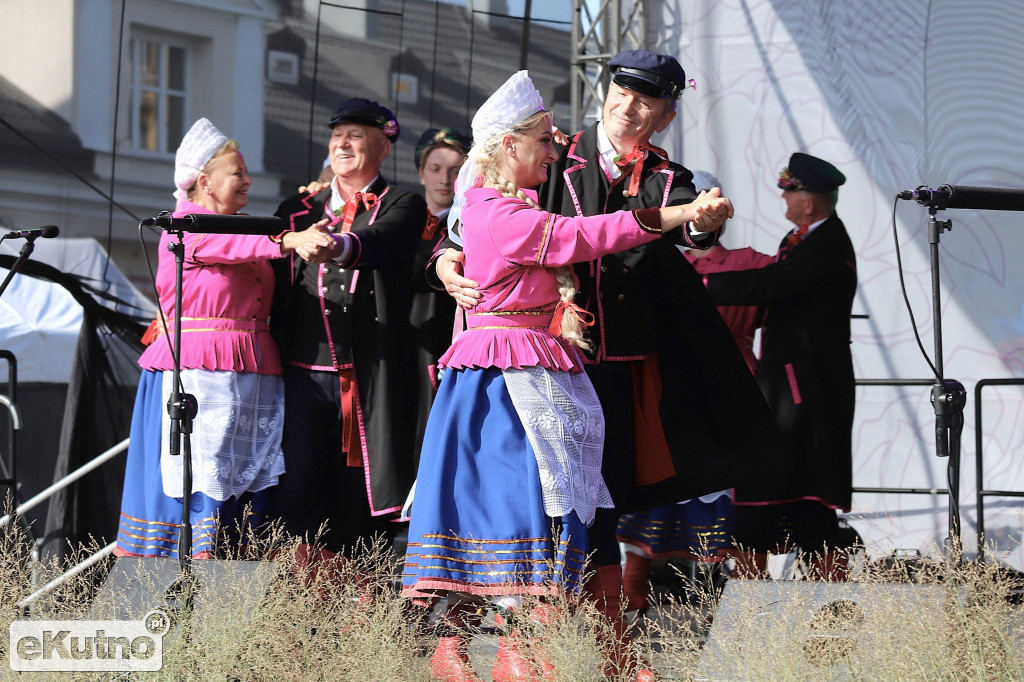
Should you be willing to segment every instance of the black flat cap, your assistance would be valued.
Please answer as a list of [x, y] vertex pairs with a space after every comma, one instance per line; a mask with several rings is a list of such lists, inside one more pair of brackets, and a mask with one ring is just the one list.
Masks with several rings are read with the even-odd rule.
[[360, 98], [351, 98], [341, 103], [334, 113], [328, 125], [332, 128], [339, 123], [346, 122], [356, 123], [376, 127], [382, 130], [386, 137], [393, 142], [398, 139], [400, 132], [399, 124], [390, 110], [376, 102]]
[[830, 193], [846, 182], [846, 177], [832, 164], [819, 158], [799, 152], [792, 154], [788, 166], [779, 173], [778, 188], [785, 190], [804, 191], [816, 193]]

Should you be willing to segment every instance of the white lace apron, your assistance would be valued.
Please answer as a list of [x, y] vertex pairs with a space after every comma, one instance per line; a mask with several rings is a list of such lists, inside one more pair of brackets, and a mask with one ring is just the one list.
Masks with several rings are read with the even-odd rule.
[[597, 507], [613, 508], [612, 498], [601, 474], [605, 425], [601, 404], [586, 373], [554, 372], [535, 366], [519, 369], [504, 369], [503, 376], [514, 406], [535, 452], [539, 470], [545, 513], [556, 518], [574, 510], [585, 524], [591, 525]]
[[[222, 371], [187, 369], [180, 372], [185, 391], [197, 397], [200, 404], [191, 439], [193, 492], [202, 492], [219, 502], [249, 491], [258, 491], [275, 485], [285, 470], [281, 441], [284, 413], [284, 384], [280, 376]], [[169, 455], [170, 417], [164, 409], [161, 442], [161, 474], [164, 493], [170, 497], [181, 498], [183, 491], [183, 444], [179, 457]], [[163, 375], [164, 405], [171, 392], [173, 372], [165, 371]]]

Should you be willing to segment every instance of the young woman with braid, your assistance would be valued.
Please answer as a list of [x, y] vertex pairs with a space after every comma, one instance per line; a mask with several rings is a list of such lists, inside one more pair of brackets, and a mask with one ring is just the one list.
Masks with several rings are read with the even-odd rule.
[[[577, 592], [583, 582], [587, 527], [598, 507], [611, 507], [612, 501], [600, 474], [605, 418], [576, 348], [585, 345], [586, 318], [572, 302], [576, 284], [570, 265], [646, 243], [710, 210], [732, 209], [727, 199], [703, 195], [691, 204], [586, 217], [563, 217], [540, 210], [531, 189], [546, 180], [549, 166], [556, 159], [550, 115], [525, 71], [513, 75], [480, 109], [472, 121], [474, 145], [459, 177], [455, 207], [464, 246], [466, 276], [480, 282], [481, 302], [468, 313], [467, 327], [440, 361], [447, 370], [430, 413], [420, 460], [403, 581], [405, 596], [423, 599], [447, 594], [449, 631], [441, 639], [431, 665], [436, 680], [476, 680], [463, 648], [464, 600], [489, 599], [503, 609], [514, 609], [523, 595], [548, 595], [555, 591]], [[500, 652], [491, 679], [520, 679], [508, 655]]]

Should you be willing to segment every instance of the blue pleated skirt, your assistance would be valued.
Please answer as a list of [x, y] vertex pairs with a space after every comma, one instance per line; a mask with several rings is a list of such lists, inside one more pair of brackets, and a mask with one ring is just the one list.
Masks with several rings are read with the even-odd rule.
[[420, 461], [409, 531], [409, 542], [403, 574], [403, 595], [421, 597], [453, 592], [490, 596], [576, 592], [581, 587], [587, 550], [587, 529], [574, 512], [558, 519], [545, 515], [536, 457], [508, 393], [501, 370], [490, 368], [446, 371], [429, 415]]
[[642, 547], [652, 558], [665, 558], [674, 557], [705, 561], [714, 560], [719, 552], [733, 547], [733, 505], [729, 495], [723, 495], [709, 503], [696, 499], [682, 503], [668, 505], [641, 512], [626, 514], [620, 518], [617, 530], [618, 541]]
[[[162, 393], [163, 372], [145, 370], [141, 375], [133, 413], [117, 541], [115, 552], [118, 556], [145, 556], [178, 557], [179, 528], [183, 519], [183, 496], [171, 497], [164, 494], [160, 465], [163, 414], [167, 410]], [[192, 493], [189, 516], [192, 527], [192, 557], [209, 558], [217, 555], [218, 545], [224, 543], [244, 543], [250, 532], [262, 519], [267, 499], [268, 489], [254, 493], [250, 492], [220, 502], [200, 492]]]

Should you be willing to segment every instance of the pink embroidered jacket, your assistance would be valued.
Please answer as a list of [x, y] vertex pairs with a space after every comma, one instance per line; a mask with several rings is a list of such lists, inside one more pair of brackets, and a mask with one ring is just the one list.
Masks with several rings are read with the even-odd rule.
[[[282, 371], [279, 351], [269, 332], [268, 322], [274, 290], [274, 276], [269, 260], [282, 257], [281, 246], [265, 236], [217, 234], [196, 234], [186, 232], [184, 236], [185, 256], [183, 280], [181, 369], [225, 370], [280, 375]], [[175, 292], [175, 257], [166, 247], [178, 238], [165, 231], [160, 240], [156, 284], [161, 309], [166, 317], [169, 338], [173, 343]], [[173, 370], [173, 359], [167, 337], [160, 335], [144, 351], [139, 361], [141, 368], [151, 370]], [[213, 212], [187, 201], [173, 216]]]
[[559, 301], [556, 271], [560, 266], [595, 259], [655, 240], [662, 233], [655, 208], [584, 217], [566, 217], [536, 209], [519, 199], [506, 197], [490, 187], [468, 190], [461, 218], [465, 258], [464, 275], [478, 282], [481, 301], [467, 316], [467, 327], [440, 360], [438, 365], [451, 368], [494, 367], [503, 369], [539, 366], [554, 370], [582, 372], [582, 362], [576, 350], [548, 330]]

